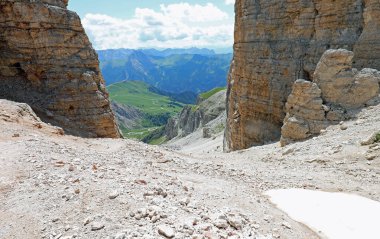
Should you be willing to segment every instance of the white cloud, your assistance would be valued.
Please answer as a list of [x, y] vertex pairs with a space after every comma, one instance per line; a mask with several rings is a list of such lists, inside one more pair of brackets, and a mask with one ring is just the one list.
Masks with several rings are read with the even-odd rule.
[[156, 11], [152, 9], [144, 8], [136, 8], [134, 17], [127, 19], [122, 19], [100, 14], [87, 14], [82, 21], [83, 25], [90, 37], [96, 49], [125, 48], [148, 48], [152, 47], [159, 48], [204, 47], [209, 47], [214, 48], [231, 46], [233, 43], [233, 18], [218, 8], [214, 5], [210, 3], [203, 5], [191, 5], [187, 3], [180, 3], [178, 4], [160, 5], [160, 10]]
[[225, 3], [226, 5], [230, 5], [235, 4], [235, 0], [225, 0]]

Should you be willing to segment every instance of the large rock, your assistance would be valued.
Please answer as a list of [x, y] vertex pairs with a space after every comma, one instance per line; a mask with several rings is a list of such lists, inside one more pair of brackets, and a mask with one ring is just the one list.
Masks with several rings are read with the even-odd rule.
[[329, 50], [324, 53], [316, 68], [314, 75], [314, 81], [322, 91], [322, 97], [324, 101], [347, 108], [359, 108], [379, 94], [379, 72], [373, 69], [364, 69], [359, 72], [355, 69], [352, 69], [352, 61], [354, 56], [354, 52], [342, 49], [337, 50]]
[[305, 0], [301, 1], [281, 0], [237, 0], [235, 6], [236, 17], [235, 30], [234, 58], [231, 67], [228, 88], [228, 102], [227, 107], [228, 115], [225, 144], [225, 150], [237, 150], [280, 139], [280, 132], [285, 116], [285, 103], [291, 91], [293, 83], [298, 79], [312, 80], [315, 68], [323, 53], [328, 49], [344, 48], [354, 52], [353, 67], [360, 69], [365, 67], [380, 69], [380, 2], [376, 0]]
[[285, 109], [287, 113], [282, 128], [281, 145], [283, 146], [296, 141], [303, 140], [315, 135], [319, 134], [321, 130], [326, 128], [330, 125], [339, 123], [342, 120], [349, 118], [351, 111], [363, 106], [368, 102], [379, 96], [379, 90], [380, 72], [376, 70], [366, 68], [359, 72], [355, 69], [352, 69], [352, 60], [354, 56], [353, 52], [341, 49], [336, 50], [329, 50], [324, 53], [315, 71], [313, 82], [302, 80], [298, 80], [294, 83], [292, 92], [287, 101]]
[[28, 103], [42, 119], [62, 127], [68, 132], [77, 135], [89, 137], [119, 137], [119, 132], [115, 122], [99, 67], [97, 56], [86, 35], [77, 14], [66, 9], [68, 0], [1, 0], [0, 8], [0, 97], [16, 101]]
[[318, 84], [303, 80], [297, 80], [293, 86], [293, 90], [288, 99], [286, 106], [287, 115], [286, 115], [282, 129], [281, 145], [283, 146], [298, 140], [303, 140], [320, 133], [321, 130], [326, 128], [330, 123], [326, 118], [326, 114], [329, 110], [328, 106], [323, 105], [323, 101], [321, 97], [321, 91], [317, 85]]

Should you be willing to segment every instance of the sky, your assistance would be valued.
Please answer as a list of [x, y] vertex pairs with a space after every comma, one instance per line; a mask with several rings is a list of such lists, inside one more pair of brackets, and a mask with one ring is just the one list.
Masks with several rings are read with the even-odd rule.
[[217, 49], [228, 49], [232, 47], [233, 43], [234, 19], [234, 0], [140, 0], [69, 0], [69, 9], [78, 13], [81, 18], [84, 27], [95, 49], [100, 50], [106, 49], [129, 48], [133, 49], [148, 48], [164, 49], [169, 48], [188, 48], [193, 47]]

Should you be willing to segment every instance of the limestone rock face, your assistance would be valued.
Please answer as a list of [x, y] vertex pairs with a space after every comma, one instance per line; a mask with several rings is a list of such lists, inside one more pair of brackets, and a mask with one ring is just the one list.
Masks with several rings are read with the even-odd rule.
[[289, 96], [286, 106], [286, 116], [282, 128], [281, 145], [283, 146], [296, 141], [303, 140], [315, 135], [319, 134], [321, 130], [326, 128], [332, 124], [336, 124], [350, 117], [350, 112], [362, 106], [379, 96], [379, 88], [380, 72], [376, 70], [366, 68], [359, 72], [355, 69], [352, 69], [352, 60], [354, 56], [353, 52], [341, 49], [336, 50], [329, 50], [324, 53], [314, 73], [314, 82], [302, 80], [298, 80], [294, 83], [292, 92]]
[[237, 0], [235, 6], [236, 17], [235, 24], [235, 34], [234, 57], [230, 72], [228, 88], [227, 110], [228, 114], [225, 144], [226, 151], [242, 149], [280, 139], [280, 132], [285, 116], [285, 103], [292, 89], [293, 83], [298, 79], [312, 80], [316, 66], [323, 53], [329, 49], [343, 48], [354, 52], [353, 67], [360, 69], [365, 67], [380, 69], [380, 2], [376, 0], [305, 0], [301, 1], [281, 0]]
[[165, 128], [165, 134], [167, 139], [172, 139], [178, 136], [184, 137], [194, 132], [199, 128], [204, 126], [211, 121], [219, 117], [225, 111], [226, 99], [226, 91], [224, 90], [213, 95], [209, 98], [201, 102], [195, 107], [189, 106], [185, 106], [179, 115], [175, 118], [169, 119], [167, 124]]
[[317, 84], [303, 80], [298, 80], [294, 83], [292, 92], [290, 95], [286, 104], [286, 112], [287, 112], [282, 129], [281, 145], [286, 145], [294, 141], [306, 139], [315, 134], [319, 134], [321, 130], [327, 127], [330, 123], [326, 118], [326, 113], [330, 109], [322, 103], [321, 92]]
[[92, 47], [85, 33], [77, 14], [66, 9], [68, 0], [2, 0], [0, 6], [0, 97], [20, 102], [28, 103], [42, 119], [62, 127], [66, 131], [72, 134], [88, 137], [119, 137], [120, 135], [116, 125], [102, 76], [100, 72], [96, 53]]
[[193, 109], [193, 107], [191, 106], [185, 106], [179, 115], [176, 128], [178, 128], [179, 134], [182, 138], [183, 137], [193, 132], [200, 127], [201, 123], [202, 125], [203, 114], [202, 110], [197, 109]]
[[325, 52], [317, 66], [314, 76], [314, 82], [318, 85], [322, 92], [322, 97], [324, 101], [347, 108], [356, 108], [360, 107], [379, 94], [379, 84], [378, 71], [371, 69], [364, 69], [359, 72], [355, 69], [352, 69], [352, 60], [354, 56], [353, 52], [346, 50], [340, 49], [338, 50], [329, 50]]
[[113, 101], [111, 103], [111, 108], [115, 114], [116, 119], [118, 123], [118, 125], [122, 125], [126, 127], [127, 128], [134, 128], [138, 126], [139, 126], [139, 121], [144, 117], [144, 113], [142, 112], [138, 109], [132, 106], [125, 105], [117, 103]]

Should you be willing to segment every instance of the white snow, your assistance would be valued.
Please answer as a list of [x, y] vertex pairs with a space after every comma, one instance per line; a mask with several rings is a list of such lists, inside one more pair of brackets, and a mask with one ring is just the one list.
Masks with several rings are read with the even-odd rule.
[[315, 191], [300, 189], [282, 189], [280, 190], [273, 190], [266, 192], [272, 202], [280, 209], [290, 216], [294, 220], [306, 225], [323, 238], [334, 239], [380, 239], [380, 203], [360, 196], [344, 193], [335, 193]]

